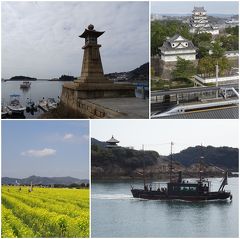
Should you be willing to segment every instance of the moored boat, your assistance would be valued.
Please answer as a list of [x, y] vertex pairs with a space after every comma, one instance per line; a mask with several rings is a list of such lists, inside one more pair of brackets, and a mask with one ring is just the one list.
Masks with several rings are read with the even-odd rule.
[[22, 104], [20, 102], [20, 95], [16, 94], [12, 94], [11, 96], [10, 94], [10, 102], [7, 106], [8, 110], [9, 110], [14, 114], [24, 114], [24, 112], [26, 108], [22, 106]]
[[27, 81], [23, 81], [20, 85], [20, 88], [29, 88], [31, 86], [31, 82]]
[[33, 100], [28, 98], [26, 104], [26, 111], [30, 112], [31, 111], [36, 111], [37, 110], [37, 106]]

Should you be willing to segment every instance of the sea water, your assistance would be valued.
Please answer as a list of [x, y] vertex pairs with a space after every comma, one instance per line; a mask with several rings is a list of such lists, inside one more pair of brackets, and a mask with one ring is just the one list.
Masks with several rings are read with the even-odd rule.
[[[36, 80], [38, 81], [29, 81], [31, 82], [31, 86], [29, 88], [25, 89], [26, 88], [22, 89], [21, 90], [20, 85], [23, 81], [11, 81], [1, 82], [1, 88], [2, 86], [1, 93], [2, 103], [6, 106], [10, 101], [10, 95], [13, 94], [19, 94], [20, 96], [20, 100], [22, 105], [25, 106], [28, 99], [32, 99], [35, 103], [37, 103], [44, 98], [46, 99], [49, 98], [53, 98], [57, 101], [59, 96], [61, 96], [62, 86], [65, 82], [61, 81]], [[34, 115], [25, 112], [25, 117], [28, 118], [36, 118], [41, 114], [43, 113], [39, 108], [37, 113], [36, 111]]]
[[[136, 188], [143, 187], [143, 183], [139, 181], [132, 181], [116, 182], [112, 181], [92, 182], [91, 223], [92, 228], [91, 233], [92, 237], [238, 237], [239, 229], [238, 206], [239, 202], [238, 185], [238, 178], [228, 178], [229, 185], [224, 189], [230, 190], [233, 196], [233, 200], [219, 201], [191, 202], [181, 201], [156, 201], [136, 199], [133, 198], [130, 191], [132, 185]], [[217, 190], [221, 183], [221, 178], [208, 179], [212, 182], [212, 190]]]

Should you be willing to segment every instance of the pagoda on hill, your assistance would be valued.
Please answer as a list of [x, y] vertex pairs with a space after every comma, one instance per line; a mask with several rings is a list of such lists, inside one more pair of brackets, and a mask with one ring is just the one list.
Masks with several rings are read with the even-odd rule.
[[118, 141], [117, 138], [116, 140], [112, 134], [111, 140], [110, 138], [107, 142], [106, 140], [106, 147], [109, 148], [115, 148], [120, 146], [116, 145], [121, 141]]

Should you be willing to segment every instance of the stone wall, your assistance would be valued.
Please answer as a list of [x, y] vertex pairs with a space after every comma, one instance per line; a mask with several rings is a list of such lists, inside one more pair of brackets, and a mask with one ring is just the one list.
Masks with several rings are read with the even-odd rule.
[[[155, 76], [157, 76], [161, 78], [163, 80], [167, 80], [172, 79], [172, 73], [176, 66], [177, 61], [173, 62], [166, 62], [160, 59], [160, 57], [155, 56], [151, 58], [151, 67], [153, 67]], [[198, 63], [198, 60], [194, 60], [196, 61], [191, 61], [193, 62], [196, 67]]]
[[87, 118], [111, 118], [122, 117], [122, 114], [106, 108], [102, 106], [95, 104], [91, 102], [86, 99], [80, 99], [78, 96], [78, 91], [71, 89], [63, 87], [62, 91], [61, 100], [61, 104], [63, 104], [65, 108], [66, 107], [70, 108], [70, 109], [78, 112], [85, 116]]

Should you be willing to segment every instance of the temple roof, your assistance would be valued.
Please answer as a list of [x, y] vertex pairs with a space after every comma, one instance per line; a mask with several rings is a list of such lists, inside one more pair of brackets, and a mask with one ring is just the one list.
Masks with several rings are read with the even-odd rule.
[[94, 27], [91, 23], [88, 27], [88, 29], [84, 29], [86, 30], [78, 37], [85, 38], [88, 36], [94, 36], [98, 38], [98, 37], [102, 35], [105, 31], [102, 31], [102, 32], [94, 30]]
[[[184, 38], [178, 34], [175, 34], [174, 36], [168, 39], [163, 43], [162, 47], [158, 48], [162, 51], [182, 50], [184, 49], [191, 50], [198, 49], [193, 45], [192, 41], [190, 41]], [[188, 46], [183, 48], [178, 48], [178, 44], [179, 45], [184, 42], [187, 42], [188, 44]], [[171, 45], [172, 43], [176, 43], [177, 45], [173, 48]]]
[[107, 141], [105, 142], [110, 143], [119, 143], [121, 141], [116, 140], [112, 135], [111, 139], [110, 139]]
[[194, 7], [193, 13], [194, 12], [205, 12], [207, 11], [203, 8], [205, 7]]

